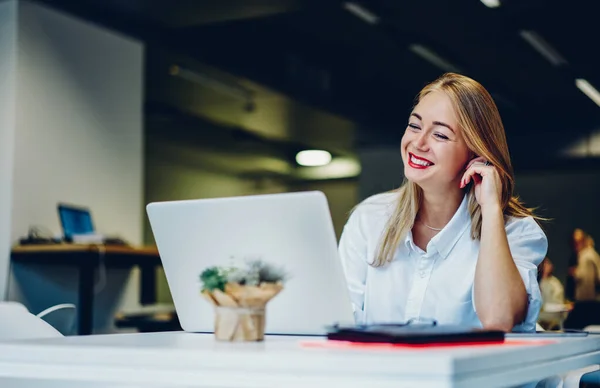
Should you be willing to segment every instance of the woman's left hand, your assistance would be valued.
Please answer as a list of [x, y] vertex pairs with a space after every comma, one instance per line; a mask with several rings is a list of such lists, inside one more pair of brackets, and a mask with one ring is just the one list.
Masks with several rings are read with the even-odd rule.
[[465, 172], [461, 180], [460, 187], [463, 188], [472, 180], [474, 185], [475, 197], [481, 207], [487, 206], [500, 205], [502, 192], [502, 183], [497, 170], [493, 165], [486, 165], [486, 160], [482, 157], [477, 157], [468, 164]]

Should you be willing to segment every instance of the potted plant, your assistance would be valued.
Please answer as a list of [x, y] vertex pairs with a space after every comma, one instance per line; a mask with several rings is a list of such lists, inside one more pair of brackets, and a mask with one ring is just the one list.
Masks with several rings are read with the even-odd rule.
[[215, 307], [215, 336], [218, 340], [229, 341], [262, 341], [264, 337], [266, 304], [283, 289], [283, 284], [287, 276], [283, 270], [260, 260], [247, 261], [246, 266], [238, 267], [220, 267], [216, 266], [207, 268], [200, 274], [200, 280], [202, 284], [201, 294]]

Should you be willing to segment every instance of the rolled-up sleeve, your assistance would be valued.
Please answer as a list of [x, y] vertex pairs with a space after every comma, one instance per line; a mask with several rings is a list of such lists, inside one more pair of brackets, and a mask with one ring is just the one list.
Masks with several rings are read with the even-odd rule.
[[545, 235], [541, 230], [527, 233], [519, 228], [516, 230], [507, 230], [507, 237], [511, 253], [517, 268], [526, 288], [528, 299], [528, 310], [524, 321], [516, 326], [512, 331], [521, 331], [532, 332], [536, 330], [536, 324], [542, 304], [542, 299], [537, 276], [537, 268], [547, 254], [548, 243]]
[[364, 302], [367, 272], [368, 267], [367, 258], [367, 242], [364, 234], [361, 229], [360, 209], [356, 209], [351, 215], [343, 230], [339, 245], [339, 253], [354, 313], [356, 323], [364, 323]]

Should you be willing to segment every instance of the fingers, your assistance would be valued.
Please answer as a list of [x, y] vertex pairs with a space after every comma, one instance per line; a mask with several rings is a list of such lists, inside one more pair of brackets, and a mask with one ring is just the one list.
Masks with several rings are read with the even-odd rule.
[[463, 176], [460, 183], [460, 188], [464, 188], [470, 181], [473, 174], [476, 174], [476, 172], [470, 168], [463, 174]]
[[467, 165], [465, 170], [466, 170], [474, 164], [477, 163], [484, 164], [485, 166], [486, 160], [484, 157], [479, 157], [472, 159]]
[[461, 180], [460, 187], [463, 188], [473, 179], [478, 184], [481, 180], [480, 176], [481, 178], [487, 175], [493, 167], [487, 166], [479, 162], [475, 162], [468, 167]]

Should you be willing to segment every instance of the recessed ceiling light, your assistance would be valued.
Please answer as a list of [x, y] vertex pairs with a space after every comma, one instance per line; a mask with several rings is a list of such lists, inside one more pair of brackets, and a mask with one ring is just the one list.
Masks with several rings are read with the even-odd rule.
[[500, 6], [500, 0], [480, 0], [483, 4], [490, 8], [496, 8]]
[[361, 166], [359, 161], [353, 158], [340, 156], [342, 157], [337, 157], [327, 165], [318, 168], [308, 167], [297, 168], [293, 175], [301, 179], [314, 180], [337, 179], [357, 177], [361, 171]]
[[551, 63], [555, 66], [560, 66], [568, 63], [557, 50], [553, 47], [541, 36], [537, 32], [528, 30], [524, 30], [520, 32], [521, 37], [526, 41], [541, 55], [545, 58]]
[[413, 44], [409, 46], [409, 50], [416, 54], [425, 60], [437, 67], [445, 71], [450, 72], [461, 73], [460, 69], [449, 61], [439, 55], [428, 48], [419, 44]]
[[329, 152], [322, 150], [305, 150], [299, 152], [296, 156], [296, 161], [299, 165], [304, 166], [323, 166], [329, 164], [333, 158]]
[[364, 21], [370, 24], [377, 24], [379, 21], [379, 17], [372, 12], [358, 4], [353, 2], [346, 2], [342, 5], [346, 10], [358, 17]]
[[587, 80], [583, 79], [576, 79], [575, 83], [577, 87], [581, 91], [599, 106], [600, 106], [600, 94], [597, 89], [594, 88]]

